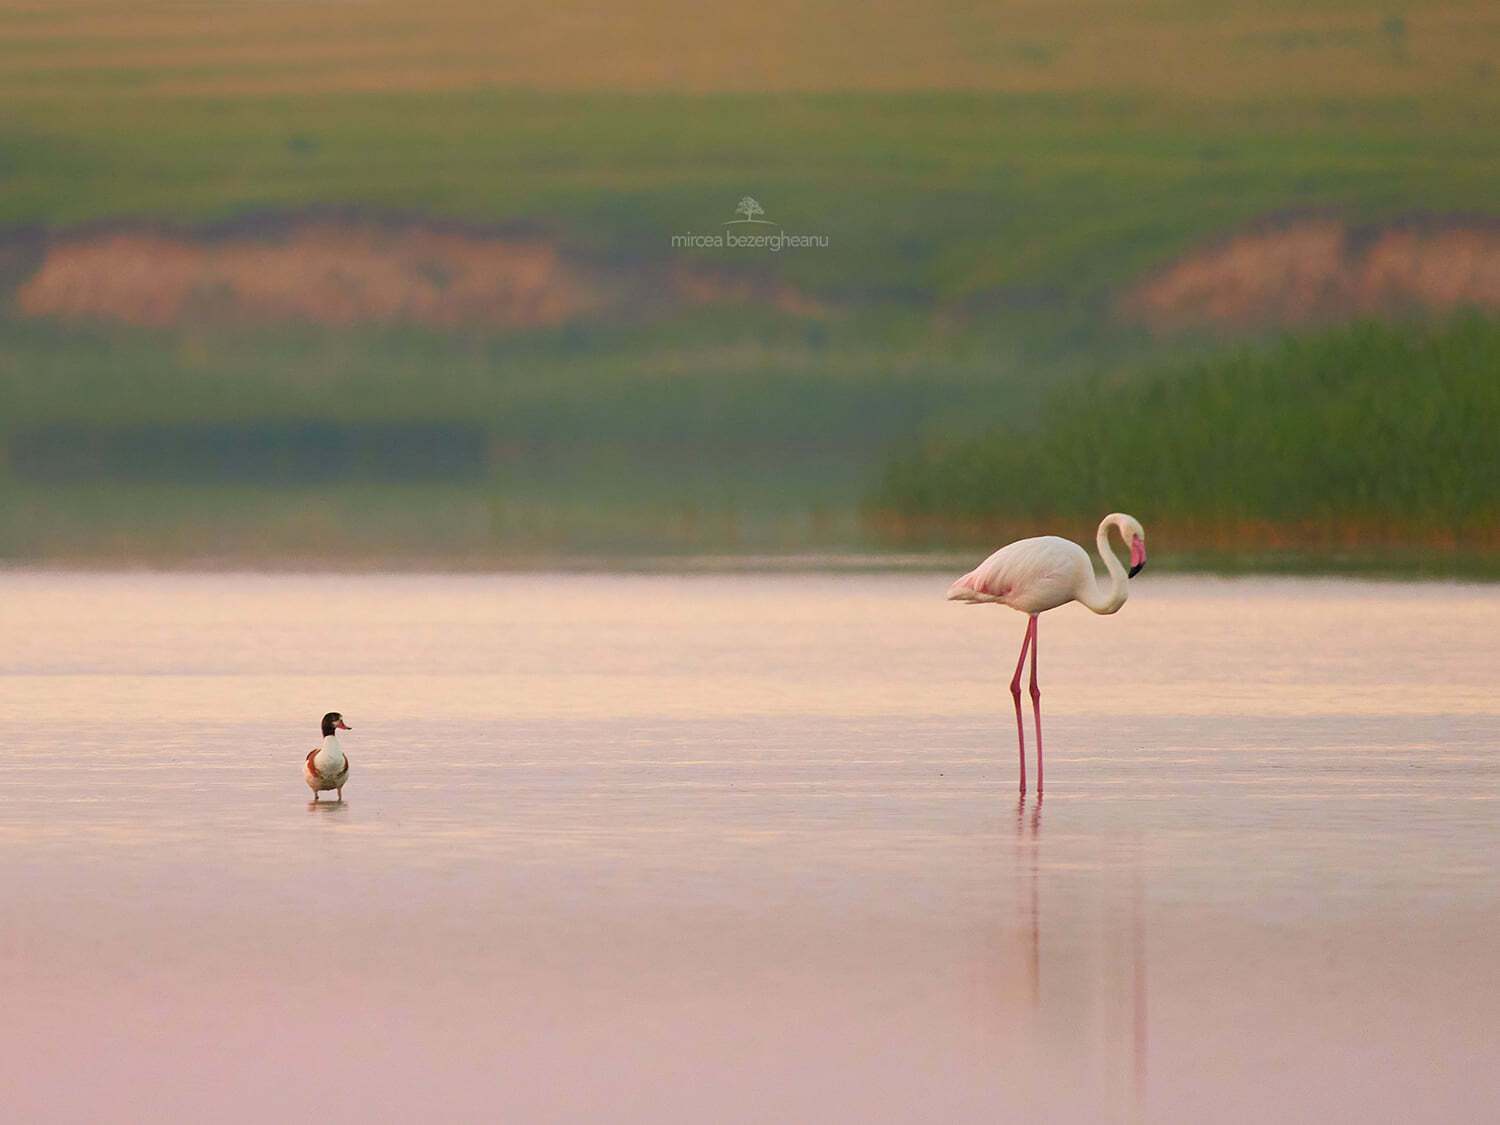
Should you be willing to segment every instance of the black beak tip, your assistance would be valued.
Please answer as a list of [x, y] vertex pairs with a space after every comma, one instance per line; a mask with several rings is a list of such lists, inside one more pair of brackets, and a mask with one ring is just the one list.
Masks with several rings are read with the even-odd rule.
[[1128, 577], [1133, 578], [1144, 568], [1145, 562], [1144, 561], [1131, 567], [1128, 573]]

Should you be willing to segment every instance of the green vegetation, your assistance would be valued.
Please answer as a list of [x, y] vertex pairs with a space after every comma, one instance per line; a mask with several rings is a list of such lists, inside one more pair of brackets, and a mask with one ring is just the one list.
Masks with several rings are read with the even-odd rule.
[[[524, 221], [554, 234], [565, 247], [615, 260], [670, 261], [674, 254], [755, 269], [830, 299], [926, 307], [968, 301], [971, 315], [1025, 324], [1038, 305], [1068, 314], [1053, 329], [1072, 333], [1100, 314], [1110, 291], [1192, 245], [1269, 213], [1328, 208], [1360, 219], [1417, 211], [1464, 212], [1489, 208], [1500, 163], [1500, 136], [1476, 122], [1473, 103], [1453, 98], [1270, 99], [1207, 106], [1154, 95], [1114, 97], [971, 93], [674, 96], [475, 92], [191, 100], [136, 96], [107, 101], [11, 101], [0, 127], [0, 222], [68, 224], [125, 216], [191, 222], [270, 208], [359, 205], [482, 221]], [[828, 235], [829, 248], [768, 253], [671, 250], [672, 233], [718, 231], [747, 190], [789, 231]]]
[[[257, 557], [274, 552], [488, 558], [561, 551], [632, 552], [853, 546], [866, 542], [854, 516], [873, 467], [929, 423], [943, 430], [986, 402], [988, 358], [966, 341], [947, 349], [919, 347], [925, 328], [896, 322], [817, 326], [762, 312], [725, 311], [676, 326], [670, 346], [650, 330], [617, 326], [500, 336], [415, 330], [152, 331], [12, 322], [0, 337], [0, 432], [12, 447], [9, 475], [0, 471], [0, 557]], [[381, 491], [357, 480], [288, 483], [279, 465], [306, 463], [306, 450], [276, 447], [301, 426], [377, 431], [392, 422], [477, 425], [488, 435], [488, 471], [481, 481]], [[41, 443], [119, 427], [176, 426], [190, 435], [231, 425], [261, 433], [269, 447], [262, 479], [225, 481], [198, 457], [187, 459], [173, 488], [107, 478], [87, 482], [45, 471], [48, 462], [77, 460], [66, 449], [21, 456]], [[313, 511], [329, 512], [336, 534], [309, 526]]]
[[[1177, 254], [1269, 215], [1314, 211], [1374, 222], [1413, 213], [1485, 215], [1500, 179], [1500, 83], [1490, 62], [1500, 19], [1483, 3], [1410, 3], [1395, 11], [1329, 0], [1241, 9], [1222, 4], [935, 4], [913, 19], [909, 6], [776, 4], [715, 13], [707, 35], [700, 6], [669, 0], [614, 21], [484, 0], [346, 5], [206, 5], [17, 4], [0, 1], [0, 229], [0, 344], [0, 558], [338, 551], [311, 529], [322, 515], [379, 512], [353, 537], [364, 551], [493, 557], [516, 551], [835, 548], [880, 543], [859, 508], [890, 459], [921, 446], [887, 481], [888, 507], [933, 518], [990, 516], [936, 477], [991, 446], [967, 440], [1000, 428], [1030, 442], [1047, 391], [1074, 402], [1084, 378], [1124, 395], [1137, 373], [1212, 355], [1223, 335], [1155, 337], [1121, 310], [1124, 291]], [[660, 278], [687, 262], [807, 297], [800, 313], [761, 304], [663, 307], [610, 320], [517, 331], [194, 322], [158, 329], [25, 317], [14, 298], [38, 254], [25, 232], [135, 219], [181, 225], [321, 207], [515, 225], [554, 244], [568, 259]], [[42, 480], [12, 463], [10, 447], [48, 427], [150, 424], [274, 434], [319, 419], [357, 427], [410, 422], [481, 426], [489, 444], [486, 479], [379, 490], [368, 480], [302, 484], [197, 479], [189, 465], [173, 484]], [[718, 232], [747, 192], [787, 231], [828, 235], [828, 248], [766, 252], [671, 249], [674, 232]], [[1454, 526], [1487, 518], [1455, 472], [1367, 495], [1359, 519], [1389, 500], [1406, 526]], [[1385, 416], [1353, 412], [1335, 443], [1378, 447]], [[1255, 519], [1315, 520], [1319, 512], [1275, 505], [1275, 490], [1256, 501]], [[1296, 432], [1299, 392], [1263, 411]], [[1050, 483], [1081, 502], [1096, 480]], [[1223, 370], [1256, 378], [1259, 360], [1235, 359]], [[1230, 518], [1201, 497], [1188, 509]]]
[[933, 447], [891, 465], [876, 503], [902, 519], [1026, 523], [1047, 519], [1083, 522], [1120, 508], [1172, 529], [1179, 544], [1224, 528], [1256, 527], [1273, 542], [1355, 542], [1455, 545], [1493, 542], [1500, 517], [1500, 460], [1495, 453], [1500, 420], [1500, 324], [1466, 317], [1442, 327], [1362, 325], [1261, 349], [1241, 348], [1168, 371], [1074, 385], [1048, 403], [1038, 426]]
[[[1486, 70], [1500, 22], [1483, 3], [1403, 4], [1397, 58], [1388, 11], [1328, 0], [1239, 11], [1221, 4], [935, 4], [918, 19], [887, 5], [785, 5], [783, 34], [730, 35], [735, 20], [776, 27], [777, 7], [712, 14], [717, 33], [682, 44], [682, 29], [702, 27], [702, 12], [684, 1], [651, 5], [614, 24], [578, 20], [575, 12], [456, 0], [418, 7], [389, 0], [362, 4], [358, 19], [325, 5], [222, 5], [192, 20], [176, 5], [138, 5], [127, 22], [104, 3], [13, 8], [0, 2], [0, 223], [71, 224], [131, 216], [182, 222], [321, 205], [381, 208], [540, 227], [569, 248], [628, 262], [694, 257], [752, 267], [820, 295], [862, 305], [882, 300], [929, 313], [936, 304], [1066, 345], [1091, 337], [1114, 289], [1192, 245], [1267, 214], [1324, 207], [1355, 218], [1489, 209], [1500, 165], [1500, 83]], [[670, 251], [671, 233], [718, 230], [747, 192], [786, 230], [829, 235], [829, 249], [760, 254]]]

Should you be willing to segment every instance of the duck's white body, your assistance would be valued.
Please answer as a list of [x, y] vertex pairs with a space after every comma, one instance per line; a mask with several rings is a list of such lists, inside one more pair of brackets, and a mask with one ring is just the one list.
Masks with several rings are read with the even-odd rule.
[[324, 738], [323, 743], [308, 754], [304, 766], [304, 778], [316, 801], [320, 791], [337, 790], [341, 801], [341, 790], [348, 777], [349, 761], [338, 745], [336, 735], [330, 734]]

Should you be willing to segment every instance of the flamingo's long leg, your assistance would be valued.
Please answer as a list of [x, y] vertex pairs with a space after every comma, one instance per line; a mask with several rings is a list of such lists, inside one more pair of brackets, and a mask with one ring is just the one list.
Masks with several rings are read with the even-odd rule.
[[1020, 793], [1024, 795], [1026, 791], [1026, 772], [1024, 738], [1024, 728], [1021, 701], [1021, 678], [1028, 651], [1032, 643], [1037, 619], [1033, 615], [1029, 620], [1015, 673], [1010, 686], [1014, 702], [1018, 735], [1019, 753], [1019, 775]]
[[1031, 646], [1031, 664], [1030, 693], [1033, 704], [1036, 740], [1037, 767], [1036, 771], [1037, 793], [1041, 794], [1043, 787], [1043, 750], [1040, 705], [1040, 692], [1037, 676], [1037, 659], [1039, 644], [1038, 619], [1034, 614], [1030, 620]]

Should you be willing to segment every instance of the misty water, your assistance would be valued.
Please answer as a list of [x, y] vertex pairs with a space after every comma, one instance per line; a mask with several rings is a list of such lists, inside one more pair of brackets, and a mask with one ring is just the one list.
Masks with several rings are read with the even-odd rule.
[[[0, 1082], [13, 1120], [1008, 1121], [1448, 1121], [1481, 1119], [1500, 1101], [1500, 891], [1495, 860], [1500, 839], [1500, 590], [1486, 586], [1154, 576], [1147, 570], [1114, 618], [1071, 607], [1044, 616], [1039, 635], [1048, 790], [1018, 801], [1009, 681], [1025, 618], [943, 601], [948, 574], [317, 576], [7, 573], [0, 576]], [[311, 804], [299, 770], [326, 710], [344, 712], [351, 772], [343, 804]]]

